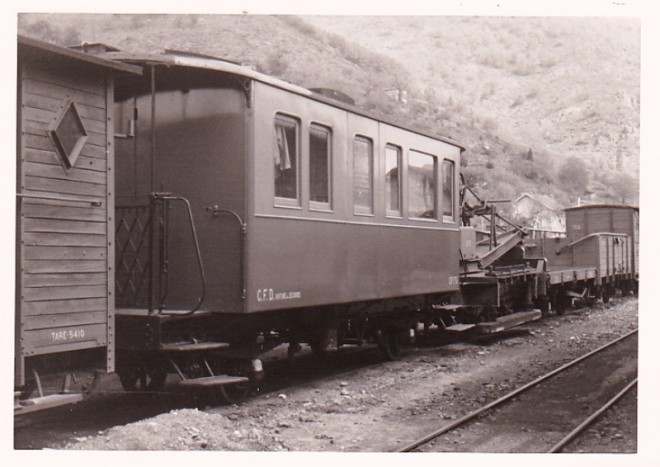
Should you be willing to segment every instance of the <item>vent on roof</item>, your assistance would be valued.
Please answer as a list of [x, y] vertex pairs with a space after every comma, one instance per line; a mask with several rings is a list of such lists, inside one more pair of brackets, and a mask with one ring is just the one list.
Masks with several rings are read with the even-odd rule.
[[91, 43], [83, 42], [82, 44], [68, 47], [71, 49], [76, 50], [94, 55], [98, 55], [103, 54], [109, 52], [117, 52], [120, 50], [110, 45], [99, 43]]
[[346, 104], [355, 105], [355, 100], [348, 95], [340, 91], [334, 89], [328, 88], [311, 88], [310, 91], [332, 99], [337, 100]]
[[175, 55], [208, 59], [220, 61], [233, 64], [235, 65], [242, 66], [241, 63], [218, 57], [206, 54], [188, 51], [184, 51], [173, 49], [165, 49], [165, 53]]

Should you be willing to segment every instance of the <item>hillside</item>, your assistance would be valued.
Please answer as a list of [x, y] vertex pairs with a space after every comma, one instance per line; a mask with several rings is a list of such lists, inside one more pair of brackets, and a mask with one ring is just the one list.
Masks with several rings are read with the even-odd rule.
[[433, 94], [443, 106], [490, 118], [500, 134], [510, 140], [540, 144], [557, 153], [589, 159], [605, 169], [616, 169], [618, 151], [623, 159], [617, 167], [633, 174], [638, 171], [640, 83], [640, 26], [638, 20], [615, 18], [530, 18], [456, 17], [375, 18], [317, 16], [308, 18], [312, 24], [342, 35], [370, 49], [393, 58], [415, 73], [415, 84], [423, 90]]
[[[360, 107], [406, 121], [409, 125], [455, 138], [467, 147], [463, 161], [465, 177], [488, 199], [513, 199], [524, 192], [548, 194], [562, 206], [590, 196], [595, 200], [636, 202], [639, 158], [639, 23], [634, 21], [589, 19], [401, 17], [305, 17], [238, 15], [111, 15], [25, 14], [19, 16], [19, 33], [66, 45], [85, 42], [103, 42], [127, 51], [185, 50], [226, 58], [307, 87], [331, 87], [353, 96]], [[573, 172], [579, 172], [584, 162], [591, 176], [587, 183], [570, 184]]]

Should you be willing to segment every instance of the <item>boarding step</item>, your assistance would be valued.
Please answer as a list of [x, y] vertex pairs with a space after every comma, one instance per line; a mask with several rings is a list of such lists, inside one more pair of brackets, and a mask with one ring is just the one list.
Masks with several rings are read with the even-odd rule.
[[18, 415], [56, 407], [76, 403], [83, 400], [83, 393], [70, 393], [68, 394], [55, 394], [39, 397], [32, 398], [20, 401], [19, 405], [15, 407], [14, 413]]
[[433, 306], [432, 304], [432, 309], [436, 311], [455, 312], [464, 307], [463, 305], [453, 304], [442, 305], [434, 304]]
[[476, 324], [455, 324], [447, 327], [443, 329], [445, 330], [443, 331], [458, 332], [463, 332], [475, 328]]
[[160, 349], [167, 352], [185, 352], [204, 351], [208, 351], [228, 348], [230, 344], [222, 342], [200, 342], [196, 343], [186, 342], [181, 343], [163, 344]]
[[475, 332], [485, 334], [497, 333], [531, 321], [540, 319], [542, 314], [540, 310], [535, 309], [535, 310], [524, 312], [518, 312], [498, 318], [494, 321], [480, 323], [475, 326]]
[[241, 383], [247, 383], [250, 381], [247, 377], [223, 375], [213, 376], [196, 378], [186, 379], [179, 382], [179, 385], [187, 387], [207, 387], [218, 386]]

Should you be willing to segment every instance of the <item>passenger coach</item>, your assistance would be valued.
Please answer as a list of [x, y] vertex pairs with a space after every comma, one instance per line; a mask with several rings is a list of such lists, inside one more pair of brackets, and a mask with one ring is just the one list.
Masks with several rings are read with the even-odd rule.
[[[104, 54], [110, 58], [143, 67], [143, 77], [122, 79], [116, 87], [117, 205], [117, 318], [120, 350], [153, 351], [184, 339], [229, 341], [235, 349], [253, 347], [258, 340], [272, 339], [272, 344], [308, 342], [318, 349], [334, 348], [349, 334], [360, 341], [376, 334], [398, 341], [412, 316], [403, 312], [444, 300], [459, 289], [458, 163], [462, 147], [449, 140], [427, 135], [370, 116], [352, 106], [223, 60], [172, 52], [160, 55]], [[193, 313], [198, 319], [180, 319]]]
[[[164, 191], [190, 200], [205, 269], [207, 288], [203, 307], [216, 312], [243, 313], [361, 301], [457, 290], [458, 269], [457, 164], [461, 148], [449, 141], [427, 136], [381, 121], [309, 91], [223, 61], [180, 55], [137, 57], [108, 54], [146, 67], [144, 81], [122, 82], [118, 88], [118, 121], [131, 127], [132, 135], [120, 128], [123, 138], [118, 141], [118, 206], [140, 206], [151, 192]], [[169, 276], [168, 308], [186, 308], [199, 294], [200, 280], [186, 222], [171, 222], [170, 244], [178, 247], [169, 252]], [[150, 78], [155, 79], [153, 98], [150, 92]]]

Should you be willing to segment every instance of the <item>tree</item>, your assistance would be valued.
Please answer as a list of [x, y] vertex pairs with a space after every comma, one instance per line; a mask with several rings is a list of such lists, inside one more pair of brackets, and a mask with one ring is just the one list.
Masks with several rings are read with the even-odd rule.
[[563, 163], [558, 172], [558, 182], [567, 188], [580, 193], [583, 193], [586, 189], [589, 182], [589, 174], [587, 166], [582, 160], [575, 156], [571, 156]]
[[637, 198], [638, 192], [638, 185], [634, 178], [630, 175], [622, 172], [617, 172], [609, 180], [609, 185], [612, 191], [612, 195], [623, 204], [634, 202]]
[[33, 36], [45, 41], [52, 42], [56, 42], [59, 37], [58, 30], [49, 23], [48, 21], [41, 19], [27, 25], [25, 29], [29, 35]]

